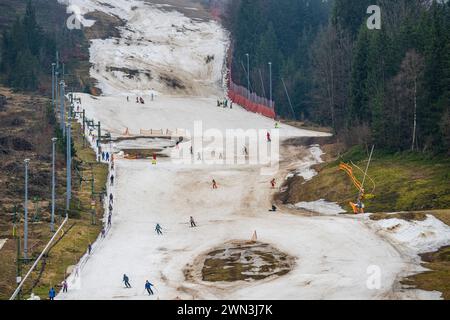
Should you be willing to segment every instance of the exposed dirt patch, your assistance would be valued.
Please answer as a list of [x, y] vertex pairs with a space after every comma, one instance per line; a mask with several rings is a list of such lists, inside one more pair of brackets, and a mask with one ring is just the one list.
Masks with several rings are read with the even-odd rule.
[[162, 149], [123, 149], [122, 151], [124, 152], [126, 160], [127, 159], [151, 159], [154, 154], [158, 156], [159, 157], [167, 157], [167, 155], [163, 154], [161, 154]]
[[141, 75], [147, 76], [148, 80], [152, 80], [153, 78], [150, 71], [133, 69], [125, 68], [121, 68], [109, 66], [106, 69], [107, 72], [111, 72], [116, 71], [121, 72], [125, 74], [127, 78], [132, 79], [134, 79]]
[[175, 90], [185, 90], [186, 88], [185, 84], [180, 79], [166, 75], [161, 74], [159, 77], [159, 78], [166, 86]]
[[97, 11], [93, 11], [95, 12], [90, 12], [85, 15], [85, 18], [97, 21], [93, 26], [88, 28], [84, 28], [84, 33], [88, 39], [105, 39], [109, 38], [120, 37], [120, 32], [118, 28], [126, 25], [126, 21], [123, 20], [116, 16]]
[[400, 213], [393, 214], [379, 213], [371, 214], [370, 219], [376, 221], [387, 219], [395, 219], [393, 218], [409, 221], [422, 221], [426, 220], [427, 217], [425, 213], [419, 212], [404, 212]]
[[167, 11], [177, 11], [182, 13], [188, 17], [194, 19], [198, 20], [207, 21], [212, 18], [208, 11], [203, 5], [207, 1], [197, 0], [145, 0], [150, 4], [160, 4], [167, 5], [159, 9]]
[[[268, 244], [259, 242], [239, 241], [232, 241], [224, 244], [197, 258], [193, 265], [185, 271], [186, 279], [191, 280], [200, 278], [202, 281], [213, 282], [222, 282], [251, 281], [260, 280], [271, 277], [278, 277], [286, 274], [291, 271], [295, 263], [295, 259], [283, 252]], [[194, 270], [194, 265], [201, 269]]]

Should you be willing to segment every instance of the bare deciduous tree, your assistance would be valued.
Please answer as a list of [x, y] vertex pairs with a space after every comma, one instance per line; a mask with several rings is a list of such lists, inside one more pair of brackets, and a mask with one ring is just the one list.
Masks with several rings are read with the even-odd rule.
[[411, 152], [415, 149], [417, 137], [417, 102], [419, 83], [424, 67], [424, 58], [413, 49], [407, 52], [402, 62], [400, 71], [395, 80], [396, 85], [399, 93], [405, 96], [408, 100], [407, 104], [412, 104], [413, 116], [411, 147]]
[[334, 130], [342, 126], [344, 119], [344, 115], [348, 106], [348, 88], [351, 70], [352, 48], [350, 37], [337, 29], [335, 25], [330, 25], [319, 32], [318, 36], [311, 50], [311, 57], [315, 90], [313, 96], [313, 101], [315, 105], [315, 112], [317, 117], [329, 119]]

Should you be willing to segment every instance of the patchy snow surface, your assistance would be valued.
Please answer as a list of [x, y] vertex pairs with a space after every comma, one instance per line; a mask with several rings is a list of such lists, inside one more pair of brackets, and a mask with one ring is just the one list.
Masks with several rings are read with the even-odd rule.
[[336, 203], [332, 202], [329, 202], [323, 199], [321, 199], [316, 201], [310, 202], [300, 202], [294, 205], [294, 207], [301, 209], [306, 209], [306, 210], [326, 215], [337, 215], [342, 213], [346, 213], [346, 211]]
[[[175, 165], [169, 160], [161, 160], [155, 167], [148, 161], [116, 160], [116, 170], [115, 201], [112, 228], [105, 239], [97, 243], [92, 255], [82, 269], [80, 277], [70, 276], [69, 281], [69, 293], [59, 295], [58, 299], [173, 299], [177, 297], [184, 299], [367, 299], [391, 297], [392, 287], [398, 275], [408, 265], [395, 249], [356, 219], [341, 219], [333, 217], [299, 217], [286, 214], [270, 214], [266, 211], [270, 206], [270, 188], [253, 188], [267, 182], [255, 167], [237, 170], [232, 167], [200, 167], [196, 169]], [[255, 229], [258, 234], [258, 240], [276, 247], [297, 259], [295, 268], [285, 276], [278, 278], [232, 285], [225, 285], [186, 280], [183, 271], [186, 265], [192, 263], [196, 257], [232, 239], [250, 239]], [[369, 290], [366, 285], [367, 269], [371, 264], [383, 267], [383, 281], [381, 290]], [[144, 284], [147, 279], [156, 285], [158, 292], [150, 298], [143, 293]], [[121, 283], [123, 272], [130, 277], [133, 289], [125, 289]], [[154, 231], [155, 223], [160, 223], [165, 234], [158, 237]], [[220, 189], [212, 191], [210, 183], [211, 177], [216, 177]], [[189, 218], [192, 214], [199, 227], [189, 229]], [[237, 174], [217, 175], [225, 171]]]
[[[245, 110], [237, 106], [231, 109], [218, 108], [214, 98], [161, 96], [153, 101], [145, 98], [145, 105], [137, 104], [131, 99], [128, 103], [126, 97], [117, 96], [94, 97], [87, 94], [76, 94], [81, 98], [83, 107], [86, 111], [86, 116], [90, 119], [96, 119], [101, 120], [103, 131], [110, 131], [113, 136], [120, 136], [128, 127], [130, 134], [138, 135], [141, 129], [146, 130], [153, 129], [174, 130], [179, 129], [188, 130], [194, 135], [194, 126], [196, 121], [202, 121], [202, 130], [216, 129], [224, 133], [228, 129], [240, 129], [247, 130], [251, 129], [264, 130], [264, 137], [267, 130], [273, 130], [276, 124], [273, 120]], [[319, 136], [329, 136], [327, 134], [295, 128], [281, 123], [279, 131], [280, 137]]]
[[[317, 175], [317, 171], [316, 171], [311, 167], [324, 161], [320, 158], [324, 154], [319, 145], [313, 145], [308, 148], [309, 154], [302, 159], [298, 164], [297, 169], [287, 175], [286, 179], [296, 176], [300, 176], [304, 178], [305, 182], [310, 180]], [[326, 137], [326, 134], [322, 135]]]
[[[269, 185], [270, 177], [261, 175], [262, 164], [236, 166], [220, 165], [203, 165], [193, 166], [175, 162], [168, 158], [158, 159], [157, 166], [146, 160], [129, 161], [118, 158], [115, 162], [115, 185], [108, 190], [114, 194], [112, 225], [104, 238], [100, 238], [94, 243], [92, 253], [83, 257], [68, 279], [69, 293], [59, 293], [57, 299], [219, 299], [369, 299], [404, 298], [403, 293], [395, 291], [402, 274], [417, 271], [411, 261], [356, 217], [302, 217], [282, 213], [269, 213], [273, 192]], [[97, 79], [105, 96], [96, 97], [80, 94], [87, 117], [101, 122], [103, 132], [110, 131], [113, 136], [122, 135], [127, 128], [132, 135], [148, 129], [192, 130], [195, 121], [201, 120], [204, 128], [224, 132], [229, 129], [258, 129], [264, 132], [274, 128], [274, 121], [238, 108], [231, 109], [216, 108], [216, 99], [222, 97], [221, 82], [227, 39], [225, 31], [216, 23], [192, 20], [174, 11], [165, 11], [144, 1], [113, 0], [106, 2], [90, 0], [66, 0], [65, 3], [79, 5], [82, 14], [96, 10], [117, 16], [126, 21], [119, 39], [93, 40], [91, 48], [92, 76]], [[255, 230], [259, 241], [269, 244], [297, 259], [295, 266], [287, 275], [248, 283], [206, 283], [198, 279], [186, 279], [184, 271], [196, 258], [229, 241], [250, 239]], [[299, 173], [307, 179], [314, 175], [305, 169], [320, 161], [320, 147], [312, 146], [308, 157], [299, 162]], [[371, 290], [367, 288], [368, 268], [374, 264], [382, 268], [383, 274], [380, 290]], [[280, 138], [327, 135], [283, 125], [279, 131]], [[146, 105], [127, 102], [125, 95], [145, 95]], [[144, 284], [147, 279], [156, 285], [156, 296], [144, 295]], [[179, 80], [186, 89], [171, 88], [161, 76]], [[128, 275], [133, 288], [126, 290], [121, 282], [124, 272]], [[141, 71], [134, 77], [126, 77], [122, 68]], [[147, 92], [153, 88], [161, 93], [151, 102]], [[156, 223], [160, 223], [164, 234], [158, 237], [154, 230]], [[420, 292], [420, 298], [437, 298], [436, 294]], [[197, 221], [198, 228], [189, 228], [190, 215]], [[133, 146], [150, 145], [148, 141], [134, 141]], [[211, 180], [216, 179], [219, 188], [212, 191]], [[206, 56], [212, 54], [215, 58], [209, 63], [205, 63]], [[414, 291], [408, 291], [408, 298], [418, 297]], [[281, 179], [281, 172], [272, 176]], [[235, 153], [242, 153], [238, 145]]]
[[427, 215], [427, 219], [423, 221], [407, 221], [400, 219], [391, 219], [381, 220], [375, 223], [383, 232], [387, 237], [411, 250], [415, 253], [420, 253], [433, 252], [444, 246], [450, 245], [450, 227], [438, 219], [431, 215]]
[[128, 93], [132, 90], [143, 94], [153, 89], [163, 93], [177, 93], [195, 95], [206, 95], [218, 96], [222, 90], [223, 71], [226, 52], [228, 45], [228, 37], [226, 32], [216, 21], [201, 21], [189, 18], [174, 10], [167, 11], [160, 6], [143, 1], [132, 0], [128, 1], [122, 0], [103, 1], [87, 0], [58, 0], [63, 3], [78, 7], [81, 15], [94, 11], [98, 11], [118, 17], [127, 24], [119, 29], [121, 34], [120, 38], [98, 39], [92, 40], [90, 50], [91, 76], [98, 81], [98, 86], [104, 94], [113, 95]]

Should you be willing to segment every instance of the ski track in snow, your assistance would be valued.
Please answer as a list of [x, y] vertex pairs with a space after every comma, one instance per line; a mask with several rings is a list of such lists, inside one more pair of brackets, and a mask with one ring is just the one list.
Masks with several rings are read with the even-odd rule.
[[[267, 184], [271, 177], [260, 175], [261, 166], [181, 165], [163, 157], [155, 167], [147, 160], [115, 160], [115, 185], [109, 191], [114, 192], [114, 208], [111, 228], [104, 239], [99, 238], [94, 245], [92, 255], [83, 257], [78, 270], [68, 278], [69, 292], [58, 294], [57, 299], [221, 299], [338, 299], [439, 298], [440, 294], [411, 290], [403, 296], [398, 288], [398, 281], [405, 273], [420, 270], [411, 265], [411, 257], [406, 256], [372, 230], [361, 217], [301, 217], [283, 213], [269, 214], [272, 191]], [[139, 133], [139, 129], [179, 129], [192, 130], [194, 121], [203, 120], [203, 129], [255, 129], [268, 130], [275, 127], [272, 120], [245, 111], [237, 106], [232, 110], [215, 107], [216, 99], [224, 95], [221, 85], [223, 67], [228, 40], [226, 32], [215, 22], [198, 22], [172, 11], [136, 0], [112, 0], [106, 5], [94, 0], [58, 0], [63, 3], [79, 6], [82, 15], [95, 10], [118, 16], [128, 22], [119, 39], [93, 40], [91, 44], [91, 76], [97, 79], [104, 96], [95, 98], [84, 94], [78, 94], [89, 118], [101, 121], [103, 129], [118, 137], [127, 127], [131, 133]], [[273, 245], [296, 259], [296, 267], [285, 276], [257, 281], [231, 284], [202, 282], [198, 279], [185, 280], [184, 269], [198, 256], [227, 241], [249, 239], [256, 229], [260, 241]], [[367, 267], [377, 265], [383, 270], [380, 290], [368, 290], [366, 283], [368, 278]], [[157, 76], [169, 73], [188, 86], [183, 92], [173, 91], [161, 82]], [[280, 137], [320, 136], [324, 134], [281, 125]], [[110, 67], [142, 70], [139, 76], [128, 78]], [[142, 94], [147, 103], [142, 105], [126, 101], [125, 95]], [[145, 279], [156, 285], [156, 296], [149, 297], [144, 293]], [[128, 275], [133, 288], [125, 289], [121, 281], [124, 273]], [[165, 235], [157, 236], [154, 230], [156, 222], [161, 224]], [[309, 161], [319, 161], [321, 152], [318, 146]], [[160, 94], [150, 103], [149, 93], [152, 88]], [[199, 228], [188, 226], [190, 216], [194, 216]], [[210, 190], [213, 177], [218, 181], [219, 190]], [[206, 65], [204, 58], [212, 53], [214, 61]], [[148, 71], [152, 72], [152, 80], [142, 75]]]

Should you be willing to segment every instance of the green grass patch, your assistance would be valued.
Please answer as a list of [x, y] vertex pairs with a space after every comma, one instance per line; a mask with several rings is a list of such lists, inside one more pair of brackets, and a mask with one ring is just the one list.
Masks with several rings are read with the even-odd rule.
[[[75, 265], [86, 252], [88, 244], [94, 242], [101, 230], [102, 226], [99, 221], [103, 214], [103, 210], [99, 199], [99, 195], [95, 195], [96, 201], [96, 214], [95, 216], [96, 224], [92, 224], [91, 202], [92, 196], [92, 186], [91, 182], [82, 182], [81, 185], [74, 175], [74, 183], [73, 187], [74, 191], [69, 222], [64, 229], [59, 241], [52, 247], [43, 263], [40, 263], [23, 289], [26, 297], [31, 291], [42, 298], [46, 298], [50, 287], [60, 288], [61, 283], [67, 274], [66, 273], [68, 267]], [[83, 138], [81, 135], [80, 125], [77, 123], [73, 123], [73, 139], [80, 171], [79, 171], [84, 178], [89, 178], [94, 177], [94, 192], [101, 192], [106, 186], [108, 171], [108, 165], [95, 162], [96, 157], [94, 152], [87, 143], [83, 147]], [[50, 239], [51, 235], [49, 234], [45, 239]]]
[[[443, 157], [433, 157], [417, 153], [408, 153], [390, 154], [382, 152], [375, 152], [369, 169], [368, 174], [375, 184], [372, 198], [364, 200], [367, 212], [389, 212], [429, 210], [450, 208], [450, 159]], [[321, 165], [316, 168], [320, 173], [313, 179], [305, 183], [302, 178], [294, 178], [290, 183], [290, 188], [287, 203], [296, 203], [302, 201], [314, 201], [321, 198], [338, 203], [350, 212], [351, 210], [348, 202], [356, 200], [358, 192], [345, 172], [339, 170], [339, 165], [341, 161], [348, 163], [352, 162], [364, 170], [367, 164], [368, 154], [362, 147], [355, 147], [345, 154], [340, 159]], [[367, 179], [365, 186], [366, 192], [371, 194], [373, 186], [370, 179]], [[355, 176], [362, 182], [363, 173], [354, 168]]]
[[407, 285], [410, 285], [423, 290], [432, 291], [436, 290], [442, 293], [445, 300], [450, 300], [450, 246], [441, 248], [438, 252], [422, 254], [421, 257], [424, 262], [423, 266], [431, 271], [429, 271], [409, 277], [402, 282]]

